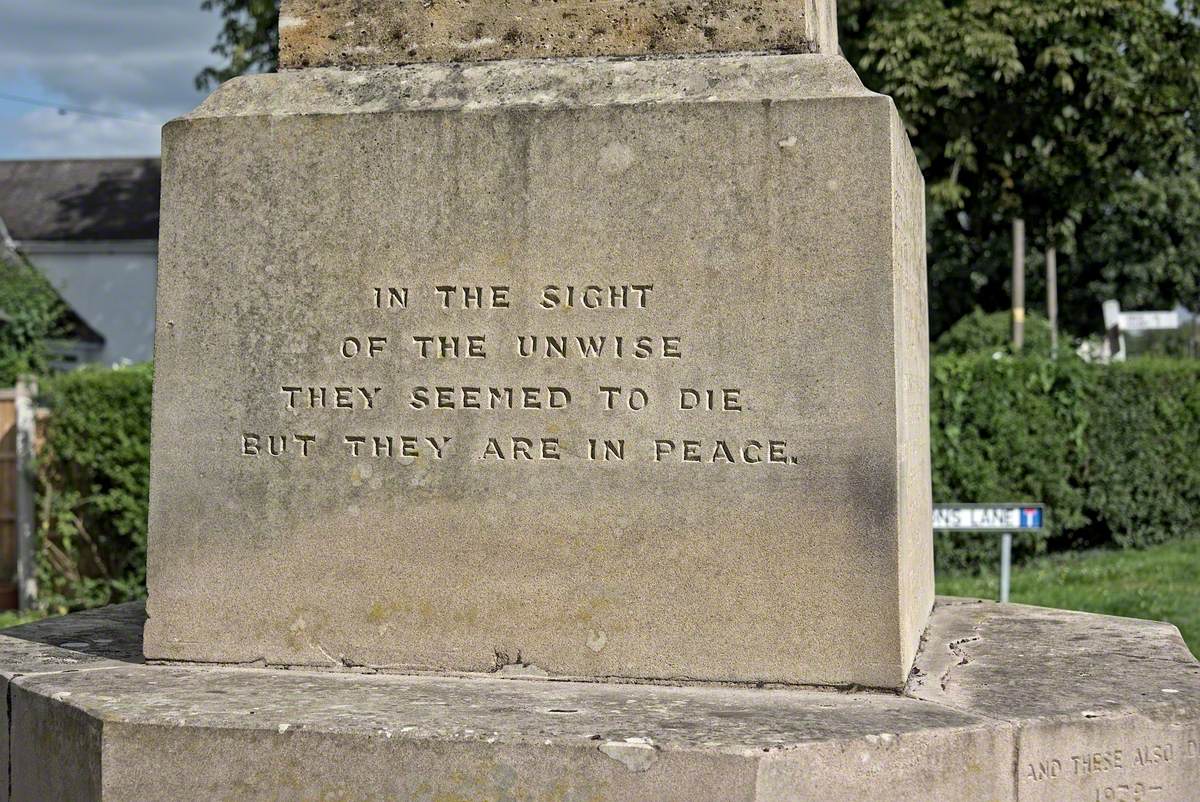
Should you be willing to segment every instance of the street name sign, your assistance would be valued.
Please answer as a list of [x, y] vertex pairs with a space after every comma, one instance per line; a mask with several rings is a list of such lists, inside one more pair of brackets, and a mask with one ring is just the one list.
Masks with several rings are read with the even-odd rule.
[[1177, 330], [1180, 326], [1180, 317], [1178, 311], [1148, 311], [1144, 312], [1124, 312], [1120, 314], [1120, 326], [1122, 330], [1129, 332], [1154, 331], [1161, 330]]
[[949, 505], [934, 505], [933, 526], [935, 531], [1005, 532], [1040, 531], [1044, 528], [1045, 517], [1044, 506], [1039, 504], [953, 504]]

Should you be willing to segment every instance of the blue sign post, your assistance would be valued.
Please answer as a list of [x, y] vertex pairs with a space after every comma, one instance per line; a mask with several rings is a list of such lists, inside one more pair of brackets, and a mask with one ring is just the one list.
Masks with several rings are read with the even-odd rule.
[[1045, 523], [1045, 507], [1041, 504], [953, 504], [949, 505], [935, 505], [933, 517], [933, 531], [1001, 532], [1000, 603], [1008, 603], [1010, 594], [1013, 532], [1043, 531]]

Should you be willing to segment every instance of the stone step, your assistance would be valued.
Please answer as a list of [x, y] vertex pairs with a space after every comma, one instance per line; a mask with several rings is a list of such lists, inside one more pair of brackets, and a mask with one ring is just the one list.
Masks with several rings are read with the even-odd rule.
[[795, 688], [615, 684], [496, 676], [418, 676], [141, 664], [142, 606], [128, 605], [28, 625], [0, 634], [0, 674], [7, 687], [5, 756], [14, 801], [141, 802], [203, 800], [585, 800], [603, 802], [771, 800], [793, 802], [1048, 802], [1110, 800], [1189, 802], [1200, 785], [1200, 667], [1170, 625], [1036, 608], [942, 599], [934, 614], [909, 685], [902, 694]]

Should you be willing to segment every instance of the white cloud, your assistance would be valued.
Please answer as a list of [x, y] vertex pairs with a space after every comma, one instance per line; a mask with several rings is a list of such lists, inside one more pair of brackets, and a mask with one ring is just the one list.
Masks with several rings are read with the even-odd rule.
[[37, 109], [9, 123], [6, 137], [15, 141], [15, 147], [23, 151], [22, 156], [28, 158], [143, 156], [157, 156], [160, 149], [160, 132], [162, 121], [156, 115], [146, 112], [131, 115], [129, 119], [117, 119], [69, 114], [63, 115], [52, 109]]
[[154, 124], [72, 114], [59, 115], [52, 109], [30, 111], [8, 104], [0, 108], [6, 130], [0, 132], [0, 156], [58, 156], [142, 154], [159, 152], [157, 125], [196, 106], [203, 97], [192, 82], [197, 72], [216, 61], [210, 50], [221, 24], [217, 14], [200, 10], [200, 0], [0, 0], [0, 90], [128, 117]]

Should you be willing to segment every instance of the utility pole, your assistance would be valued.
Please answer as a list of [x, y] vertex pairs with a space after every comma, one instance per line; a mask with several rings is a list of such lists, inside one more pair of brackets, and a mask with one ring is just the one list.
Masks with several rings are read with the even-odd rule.
[[1057, 249], [1052, 245], [1047, 248], [1045, 253], [1046, 263], [1047, 314], [1049, 319], [1050, 333], [1050, 353], [1052, 359], [1056, 359], [1058, 352], [1058, 294], [1057, 271]]
[[1012, 341], [1014, 353], [1023, 350], [1026, 309], [1025, 311], [1025, 223], [1023, 219], [1017, 217], [1013, 222], [1013, 264], [1012, 287]]

